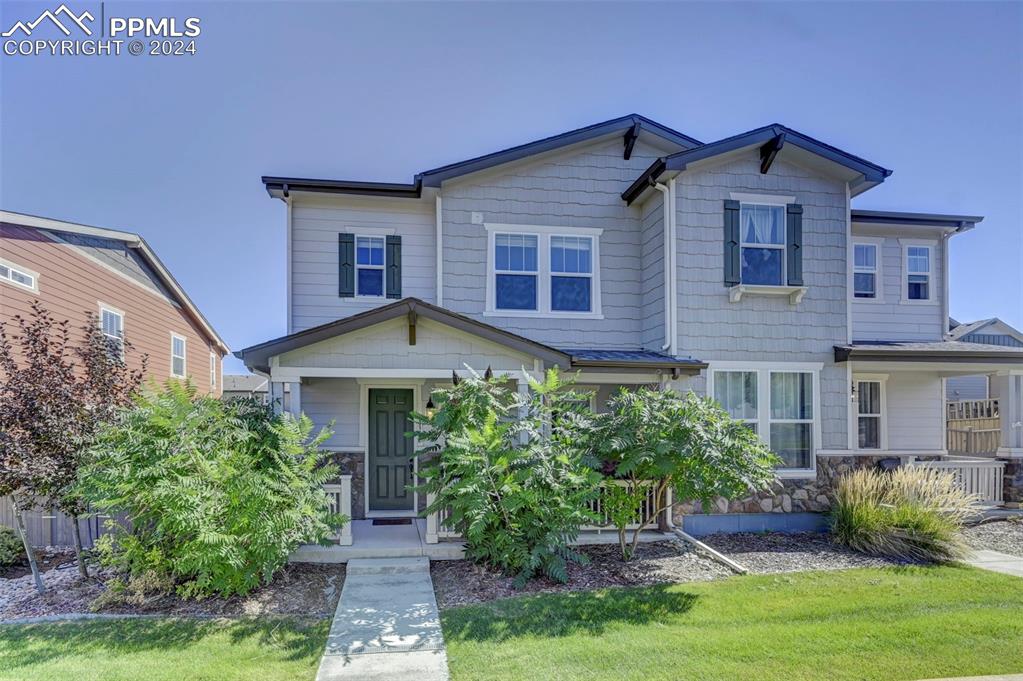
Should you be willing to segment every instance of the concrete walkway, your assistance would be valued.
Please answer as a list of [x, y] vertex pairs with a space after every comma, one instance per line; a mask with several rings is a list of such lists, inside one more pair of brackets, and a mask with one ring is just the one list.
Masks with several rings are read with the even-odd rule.
[[345, 581], [317, 676], [317, 681], [339, 681], [344, 680], [377, 681], [405, 679], [420, 681], [446, 681], [449, 677], [443, 639], [429, 567], [429, 559], [420, 557], [376, 559], [353, 559], [348, 562]]
[[978, 568], [1015, 576], [1023, 577], [1023, 558], [991, 550], [976, 550], [971, 558], [966, 559], [966, 563]]

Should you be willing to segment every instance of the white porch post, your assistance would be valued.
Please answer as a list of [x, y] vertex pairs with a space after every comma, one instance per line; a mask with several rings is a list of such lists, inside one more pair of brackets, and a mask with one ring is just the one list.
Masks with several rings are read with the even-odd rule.
[[289, 412], [297, 418], [301, 413], [301, 382], [299, 381], [289, 382], [290, 396]]
[[[520, 407], [519, 414], [520, 418], [525, 418], [528, 408], [525, 404], [529, 396], [529, 385], [524, 376], [520, 376], [517, 380], [517, 391], [523, 406]], [[520, 436], [520, 443], [525, 444], [528, 436], [523, 432]]]
[[279, 414], [283, 412], [284, 392], [284, 383], [272, 380], [268, 382], [268, 400], [275, 414]]
[[[428, 514], [426, 518], [426, 533], [425, 542], [429, 544], [435, 544], [439, 542], [439, 513], [435, 511]], [[430, 492], [427, 496], [427, 508], [436, 501], [436, 495]]]
[[1001, 435], [1001, 444], [997, 452], [998, 457], [1017, 459], [1023, 458], [1023, 371], [1009, 370], [1011, 371], [1001, 371], [992, 378], [997, 388]]
[[349, 520], [342, 528], [338, 540], [339, 545], [346, 546], [351, 546], [353, 543], [352, 530], [352, 510], [351, 506], [352, 494], [352, 475], [342, 475], [341, 479], [339, 505], [339, 512], [347, 516]]

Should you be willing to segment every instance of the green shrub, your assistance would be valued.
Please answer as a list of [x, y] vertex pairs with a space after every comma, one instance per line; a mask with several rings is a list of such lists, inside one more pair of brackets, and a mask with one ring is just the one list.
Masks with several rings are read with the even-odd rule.
[[924, 561], [945, 561], [963, 557], [968, 550], [959, 533], [965, 522], [977, 513], [977, 496], [966, 493], [956, 482], [953, 475], [925, 467], [903, 466], [889, 473], [871, 469], [859, 469], [840, 478], [831, 518], [832, 531], [836, 541], [853, 549], [869, 554]]
[[0, 526], [0, 568], [23, 562], [25, 559], [25, 552], [23, 543], [18, 533], [14, 529], [4, 526]]
[[516, 576], [519, 586], [539, 572], [559, 581], [567, 581], [567, 561], [585, 562], [585, 557], [570, 548], [582, 525], [595, 522], [588, 503], [597, 496], [600, 477], [587, 457], [593, 428], [580, 394], [570, 391], [553, 370], [542, 384], [532, 380], [530, 397], [522, 398], [502, 382], [475, 375], [457, 382], [452, 389], [433, 394], [440, 406], [433, 418], [415, 415], [422, 428], [420, 439], [444, 446], [430, 445], [419, 452], [424, 490], [436, 494], [436, 500], [424, 512], [450, 509], [445, 525], [459, 532], [465, 540], [468, 559], [491, 565]]
[[227, 402], [196, 394], [194, 388], [169, 382], [162, 392], [142, 396], [113, 423], [103, 429], [91, 451], [80, 482], [80, 493], [98, 511], [130, 518], [97, 547], [101, 562], [118, 570], [132, 586], [172, 584], [180, 596], [196, 598], [243, 594], [270, 580], [299, 544], [322, 541], [346, 520], [329, 511], [329, 499], [320, 486], [338, 473], [318, 447], [331, 434], [326, 428], [313, 438], [311, 420], [275, 414], [252, 399]]

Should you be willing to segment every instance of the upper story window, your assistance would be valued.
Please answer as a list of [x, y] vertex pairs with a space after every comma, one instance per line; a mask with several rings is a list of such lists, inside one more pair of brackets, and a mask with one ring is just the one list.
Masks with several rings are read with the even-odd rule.
[[124, 314], [120, 311], [102, 304], [100, 304], [100, 327], [103, 334], [107, 340], [112, 353], [119, 357], [123, 357], [124, 351], [123, 344], [124, 340]]
[[356, 265], [357, 272], [356, 281], [356, 296], [384, 296], [384, 269], [385, 259], [384, 237], [356, 236], [356, 252], [357, 256]]
[[184, 378], [186, 375], [186, 337], [171, 333], [171, 374], [173, 377]]
[[932, 247], [928, 245], [914, 245], [910, 244], [905, 246], [905, 256], [906, 278], [905, 299], [910, 300], [927, 301], [932, 299]]
[[38, 291], [38, 274], [21, 266], [15, 264], [8, 261], [0, 260], [0, 281], [33, 291]]
[[740, 208], [741, 264], [741, 283], [753, 285], [782, 285], [786, 283], [785, 274], [785, 206], [748, 203], [742, 202]]
[[365, 298], [386, 298], [397, 299], [401, 297], [401, 237], [379, 229], [374, 232], [360, 234], [346, 233], [339, 233], [339, 271], [338, 296], [344, 298], [360, 297]]
[[599, 229], [561, 228], [509, 225], [487, 225], [489, 244], [486, 314], [520, 316], [539, 315], [600, 317], [599, 260]]
[[879, 249], [877, 244], [869, 243], [855, 243], [854, 248], [854, 298], [876, 299], [878, 295], [878, 271]]

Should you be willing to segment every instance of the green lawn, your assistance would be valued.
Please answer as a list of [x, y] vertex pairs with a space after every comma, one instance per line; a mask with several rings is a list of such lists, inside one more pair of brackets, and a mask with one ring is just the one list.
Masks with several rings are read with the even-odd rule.
[[140, 679], [150, 681], [247, 680], [273, 681], [314, 679], [329, 625], [328, 621], [303, 622], [292, 618], [227, 622], [184, 620], [115, 620], [8, 626], [0, 626], [0, 679], [26, 681], [134, 681]]
[[547, 681], [585, 680], [690, 681], [717, 679], [785, 680], [899, 679], [1023, 672], [1023, 580], [963, 567], [933, 567], [738, 577], [719, 582], [523, 597], [445, 611], [442, 617], [453, 681], [537, 679]]

